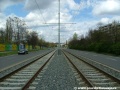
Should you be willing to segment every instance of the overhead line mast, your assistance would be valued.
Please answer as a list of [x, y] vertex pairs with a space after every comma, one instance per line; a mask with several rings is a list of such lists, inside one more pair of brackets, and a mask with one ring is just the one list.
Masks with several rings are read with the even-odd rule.
[[[60, 48], [60, 25], [63, 24], [76, 24], [74, 23], [61, 23], [60, 20], [60, 0], [58, 0], [58, 23], [44, 23], [47, 24], [58, 24], [58, 49], [61, 49]], [[59, 54], [59, 50], [58, 51], [58, 56]]]
[[59, 8], [58, 13], [58, 48], [60, 48], [60, 0], [58, 0], [58, 5], [59, 3], [58, 7], [59, 5], [58, 10]]

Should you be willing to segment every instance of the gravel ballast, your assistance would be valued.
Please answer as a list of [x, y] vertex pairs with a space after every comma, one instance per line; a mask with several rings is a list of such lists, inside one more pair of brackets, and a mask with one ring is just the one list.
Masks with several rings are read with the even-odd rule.
[[72, 71], [72, 70], [69, 65], [67, 61], [66, 59], [65, 61], [65, 58], [61, 52], [61, 55], [57, 55], [57, 51], [55, 55], [53, 58], [53, 59], [46, 70], [43, 74], [43, 75], [38, 84], [36, 87], [36, 90], [74, 90], [74, 87], [78, 87], [79, 86], [78, 82], [75, 77], [73, 72]]

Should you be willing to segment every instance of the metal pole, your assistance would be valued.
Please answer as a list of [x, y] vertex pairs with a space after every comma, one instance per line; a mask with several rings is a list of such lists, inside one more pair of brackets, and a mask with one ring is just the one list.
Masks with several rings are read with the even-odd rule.
[[58, 48], [60, 48], [60, 0], [58, 0], [59, 2], [58, 1], [59, 6], [58, 4], [59, 8], [58, 6], [59, 9], [58, 12]]

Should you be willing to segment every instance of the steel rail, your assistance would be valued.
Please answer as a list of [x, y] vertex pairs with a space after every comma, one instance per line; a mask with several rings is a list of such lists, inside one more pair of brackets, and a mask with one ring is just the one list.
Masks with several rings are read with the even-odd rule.
[[[0, 77], [0, 82], [4, 81], [5, 79], [11, 76], [17, 72], [21, 70], [26, 67], [35, 62], [41, 58], [52, 52], [52, 51], [49, 52], [42, 55], [38, 58], [31, 62], [30, 62], [23, 66], [17, 69], [12, 72], [9, 73], [1, 78]], [[17, 65], [16, 64], [16, 66], [17, 66]]]
[[38, 75], [43, 69], [53, 56], [55, 53], [55, 51], [51, 56], [42, 66], [41, 68], [40, 66], [40, 68], [31, 78], [22, 88], [22, 90], [27, 90], [25, 89], [29, 88], [30, 85]]
[[80, 60], [81, 60], [92, 67], [106, 75], [106, 76], [110, 78], [116, 82], [120, 84], [120, 80], [117, 78], [102, 70], [97, 67], [96, 67], [93, 65], [84, 60], [83, 60], [79, 57], [75, 55], [70, 52], [63, 50], [66, 52], [70, 54]]
[[[76, 70], [81, 77], [82, 75], [82, 79], [87, 83], [88, 87], [94, 87], [94, 86], [84, 75], [76, 66], [66, 54], [64, 51], [62, 51], [66, 57]], [[95, 90], [95, 89], [94, 88], [94, 90]]]

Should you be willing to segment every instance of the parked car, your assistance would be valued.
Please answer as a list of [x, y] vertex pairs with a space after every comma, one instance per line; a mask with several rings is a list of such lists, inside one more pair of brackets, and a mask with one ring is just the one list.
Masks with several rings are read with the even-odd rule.
[[28, 50], [26, 49], [20, 49], [18, 52], [18, 54], [28, 54]]

